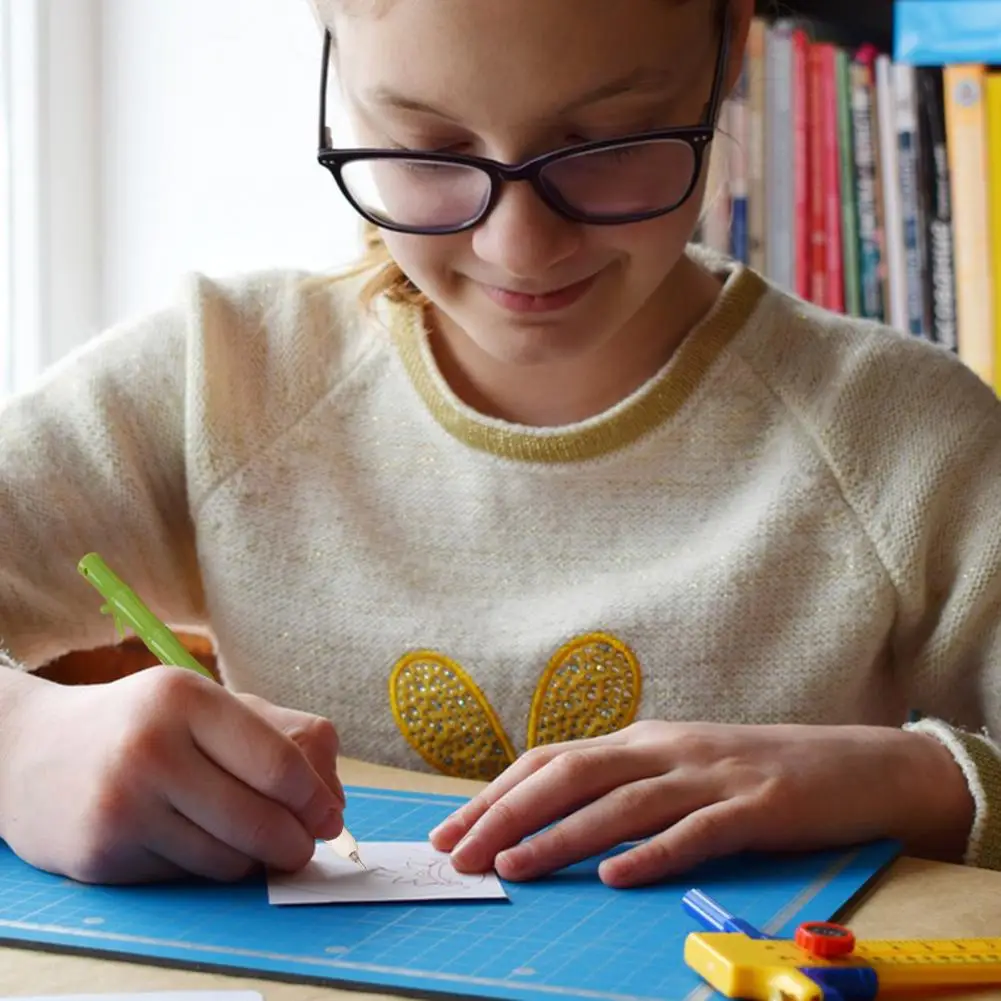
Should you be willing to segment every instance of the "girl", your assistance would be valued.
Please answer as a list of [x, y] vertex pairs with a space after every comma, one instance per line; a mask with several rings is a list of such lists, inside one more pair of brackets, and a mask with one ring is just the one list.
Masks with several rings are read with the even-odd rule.
[[[186, 871], [231, 880], [259, 863], [295, 869], [342, 826], [335, 754], [494, 780], [431, 837], [460, 866], [522, 880], [629, 840], [641, 843], [602, 863], [609, 885], [636, 886], [733, 850], [809, 848], [895, 835], [914, 853], [1001, 867], [1001, 756], [990, 735], [1001, 723], [1001, 404], [953, 356], [888, 329], [824, 313], [770, 286], [755, 273], [687, 245], [698, 218], [719, 102], [738, 76], [753, 0], [327, 0], [318, 4], [349, 124], [321, 127], [321, 162], [371, 227], [370, 256], [354, 275], [334, 279], [281, 272], [189, 281], [177, 305], [108, 332], [2, 410], [0, 636], [11, 657], [0, 688], [0, 835], [28, 862], [83, 880], [150, 880]], [[225, 685], [165, 667], [101, 687], [60, 688], [30, 673], [61, 651], [108, 642], [112, 634], [75, 562], [95, 548], [171, 623], [212, 628]]]

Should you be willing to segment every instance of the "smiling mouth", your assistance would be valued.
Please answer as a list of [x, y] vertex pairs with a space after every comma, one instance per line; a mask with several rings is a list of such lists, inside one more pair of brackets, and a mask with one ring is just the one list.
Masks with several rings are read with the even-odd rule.
[[565, 309], [577, 302], [587, 293], [596, 281], [597, 275], [593, 275], [581, 281], [550, 292], [534, 294], [511, 290], [481, 283], [481, 287], [488, 298], [505, 310], [516, 313], [546, 313]]

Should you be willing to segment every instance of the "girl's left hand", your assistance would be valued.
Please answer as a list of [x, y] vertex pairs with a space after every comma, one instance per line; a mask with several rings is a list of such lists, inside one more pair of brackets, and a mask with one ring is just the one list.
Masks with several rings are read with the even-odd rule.
[[635, 840], [648, 839], [600, 863], [602, 881], [617, 888], [638, 885], [680, 873], [705, 860], [747, 850], [768, 851], [820, 849], [887, 837], [901, 839], [912, 853], [959, 860], [973, 820], [973, 800], [953, 755], [933, 736], [886, 727], [682, 724], [651, 721], [637, 723], [612, 735], [532, 749], [430, 834], [435, 849], [448, 852], [459, 871], [478, 872], [494, 868], [503, 879], [528, 880]]

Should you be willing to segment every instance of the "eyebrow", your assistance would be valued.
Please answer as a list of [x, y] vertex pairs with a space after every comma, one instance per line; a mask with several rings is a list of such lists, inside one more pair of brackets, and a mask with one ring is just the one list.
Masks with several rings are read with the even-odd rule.
[[[623, 76], [617, 78], [579, 96], [555, 112], [555, 116], [566, 116], [577, 112], [590, 105], [628, 94], [659, 93], [676, 84], [678, 77], [675, 71], [664, 69], [638, 68]], [[454, 115], [429, 103], [414, 99], [386, 86], [380, 86], [369, 92], [369, 100], [375, 104], [400, 110], [429, 114], [460, 124]]]

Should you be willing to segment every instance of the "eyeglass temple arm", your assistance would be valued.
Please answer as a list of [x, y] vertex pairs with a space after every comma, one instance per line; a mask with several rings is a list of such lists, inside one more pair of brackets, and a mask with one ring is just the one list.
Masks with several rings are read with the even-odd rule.
[[327, 108], [328, 76], [332, 43], [332, 37], [329, 30], [325, 30], [324, 34], [321, 66], [318, 136], [318, 148], [322, 150], [330, 148], [330, 136], [327, 124]]
[[717, 54], [713, 85], [709, 100], [704, 111], [705, 124], [711, 128], [715, 128], [718, 118], [729, 66], [730, 35], [731, 21], [729, 4], [725, 5], [721, 29], [722, 35]]

